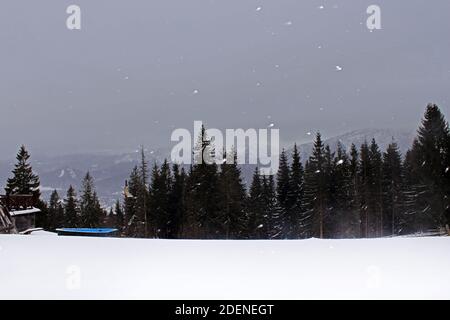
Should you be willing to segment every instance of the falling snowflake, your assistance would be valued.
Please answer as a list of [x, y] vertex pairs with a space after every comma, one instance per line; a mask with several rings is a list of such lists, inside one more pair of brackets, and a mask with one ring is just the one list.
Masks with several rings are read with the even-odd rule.
[[274, 127], [274, 123], [270, 123], [268, 127], [271, 127], [269, 128]]
[[344, 159], [343, 161], [342, 159], [338, 161], [337, 164], [338, 165], [342, 165], [344, 161]]
[[288, 21], [283, 24], [286, 26], [291, 26], [293, 24], [292, 21]]
[[341, 71], [344, 69], [340, 66], [339, 65], [335, 66], [336, 71]]
[[256, 86], [260, 87], [258, 86], [261, 86], [261, 84], [262, 83], [258, 82], [257, 81]]
[[324, 9], [324, 7], [325, 6], [321, 5], [317, 8], [322, 9]]
[[309, 136], [311, 135], [311, 132], [309, 132], [305, 133]]
[[195, 89], [196, 90], [193, 90], [192, 94], [195, 95], [199, 93], [199, 90]]
[[317, 174], [321, 172], [321, 170], [316, 170], [315, 173]]
[[127, 76], [125, 76], [124, 79], [127, 80], [130, 78]]
[[450, 167], [448, 167], [445, 169], [445, 173], [448, 173], [450, 169]]
[[261, 224], [256, 228], [259, 229], [263, 227], [265, 225]]
[[258, 12], [262, 10], [262, 7], [260, 6], [256, 8], [257, 13]]

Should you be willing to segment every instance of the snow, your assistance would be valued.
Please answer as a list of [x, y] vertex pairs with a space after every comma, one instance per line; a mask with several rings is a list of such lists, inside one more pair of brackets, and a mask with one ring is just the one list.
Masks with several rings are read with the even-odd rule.
[[47, 236], [0, 235], [0, 299], [97, 299], [331, 299], [450, 299], [450, 238], [446, 237], [368, 239], [364, 240], [320, 240], [316, 239], [292, 241], [287, 240], [257, 241], [156, 240]]

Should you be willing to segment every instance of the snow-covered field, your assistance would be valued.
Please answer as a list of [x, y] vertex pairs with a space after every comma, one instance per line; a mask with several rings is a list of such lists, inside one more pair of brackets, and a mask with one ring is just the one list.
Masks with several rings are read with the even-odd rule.
[[450, 237], [376, 239], [372, 240], [319, 240], [315, 239], [296, 241], [187, 241], [60, 237], [42, 233], [35, 235], [26, 236], [14, 235], [0, 235], [0, 299], [30, 298], [35, 299], [187, 299], [365, 299], [394, 299], [399, 298], [450, 299]]

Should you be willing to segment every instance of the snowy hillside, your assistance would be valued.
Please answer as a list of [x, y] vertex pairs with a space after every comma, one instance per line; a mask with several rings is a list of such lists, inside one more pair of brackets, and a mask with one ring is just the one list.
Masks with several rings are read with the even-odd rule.
[[450, 237], [376, 239], [372, 240], [320, 240], [316, 239], [295, 241], [202, 241], [85, 238], [49, 236], [45, 233], [40, 235], [22, 236], [4, 235], [0, 237], [0, 299], [31, 298], [93, 299], [98, 298], [169, 299], [341, 299], [392, 299], [399, 298], [450, 299]]

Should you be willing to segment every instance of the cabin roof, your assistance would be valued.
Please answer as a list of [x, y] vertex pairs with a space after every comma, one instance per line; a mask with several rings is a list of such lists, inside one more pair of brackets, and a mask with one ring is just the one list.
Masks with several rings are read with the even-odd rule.
[[12, 217], [24, 215], [26, 215], [40, 213], [41, 211], [40, 209], [34, 207], [30, 208], [21, 210], [12, 210], [9, 212]]
[[118, 229], [110, 228], [60, 228], [55, 230], [58, 232], [64, 232], [77, 233], [96, 234], [105, 234], [112, 233], [118, 231]]

